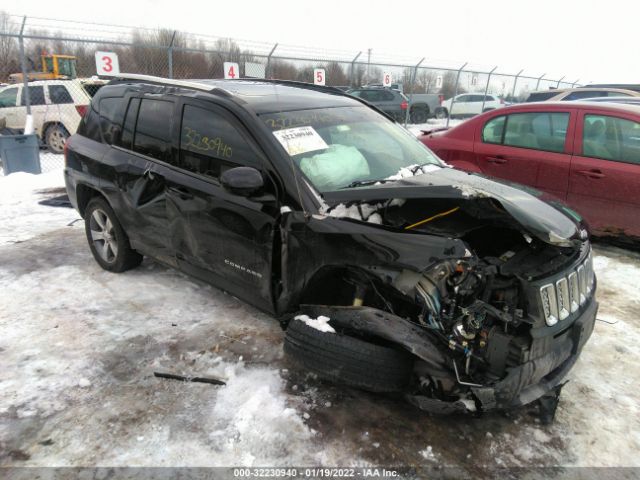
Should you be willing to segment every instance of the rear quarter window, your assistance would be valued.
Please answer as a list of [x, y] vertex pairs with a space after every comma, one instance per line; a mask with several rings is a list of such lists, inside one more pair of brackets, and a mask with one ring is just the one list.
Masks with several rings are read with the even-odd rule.
[[99, 108], [100, 128], [105, 143], [110, 144], [115, 143], [121, 130], [121, 121], [119, 117], [121, 106], [123, 100], [122, 97], [106, 97], [99, 100]]
[[65, 85], [51, 85], [48, 87], [50, 100], [52, 104], [69, 104], [73, 103], [73, 100]]

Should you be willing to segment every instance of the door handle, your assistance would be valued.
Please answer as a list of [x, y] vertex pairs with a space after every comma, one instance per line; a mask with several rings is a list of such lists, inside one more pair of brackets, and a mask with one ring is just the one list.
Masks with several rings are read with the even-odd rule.
[[507, 163], [507, 160], [505, 158], [501, 157], [496, 157], [491, 156], [487, 157], [487, 162], [495, 164], [503, 164]]
[[607, 176], [600, 171], [598, 170], [582, 170], [576, 172], [577, 174], [590, 178], [596, 179], [600, 179], [605, 177]]
[[168, 190], [173, 193], [177, 195], [180, 199], [187, 200], [192, 199], [195, 197], [194, 196], [190, 191], [183, 187], [168, 187]]

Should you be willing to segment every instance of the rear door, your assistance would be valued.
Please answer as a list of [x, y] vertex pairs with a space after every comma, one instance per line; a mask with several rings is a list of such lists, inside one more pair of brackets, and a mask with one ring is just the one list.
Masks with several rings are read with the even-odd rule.
[[566, 199], [573, 141], [573, 134], [575, 111], [568, 109], [564, 111], [551, 111], [519, 112], [506, 115], [496, 114], [480, 125], [480, 129], [476, 134], [475, 150], [476, 162], [484, 174], [535, 187], [562, 199]]
[[604, 113], [598, 110], [583, 109], [579, 112], [575, 151], [571, 167], [568, 200], [588, 221], [595, 232], [601, 234], [619, 234], [623, 233], [640, 237], [640, 117], [631, 113]]
[[266, 310], [272, 311], [271, 284], [272, 252], [275, 221], [278, 214], [275, 201], [275, 191], [268, 182], [264, 193], [258, 196], [247, 197], [233, 194], [221, 186], [220, 177], [223, 172], [233, 167], [248, 166], [264, 172], [265, 156], [247, 130], [233, 114], [224, 107], [192, 99], [182, 99], [180, 106], [180, 140], [177, 167], [167, 178], [167, 204], [172, 246], [182, 269], [237, 295]]
[[121, 97], [100, 98], [100, 124], [105, 143], [118, 142], [118, 146], [109, 150], [102, 160], [105, 170], [100, 177], [105, 179], [105, 190], [114, 197], [113, 201], [117, 203], [116, 212], [134, 247], [151, 256], [171, 265], [176, 265], [175, 256], [170, 240], [170, 231], [167, 213], [166, 188], [167, 176], [171, 174], [171, 167], [176, 161], [175, 137], [177, 128], [174, 122], [176, 105], [172, 98], [150, 94], [125, 97], [124, 123], [119, 116], [123, 114], [120, 108]]

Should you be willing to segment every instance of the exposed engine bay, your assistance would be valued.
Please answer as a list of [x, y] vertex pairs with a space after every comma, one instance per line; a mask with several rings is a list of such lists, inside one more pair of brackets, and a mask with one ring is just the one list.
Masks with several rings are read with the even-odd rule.
[[[352, 212], [344, 217], [347, 221], [359, 220], [353, 214], [355, 207], [365, 221], [370, 218], [383, 229], [456, 238], [468, 246], [463, 258], [433, 259], [430, 267], [422, 271], [411, 269], [381, 272], [377, 267], [372, 275], [353, 273], [348, 280], [353, 286], [352, 307], [373, 308], [409, 322], [423, 332], [431, 342], [432, 352], [416, 359], [410, 398], [423, 409], [440, 412], [469, 411], [513, 404], [524, 385], [519, 385], [506, 394], [486, 391], [507, 378], [510, 369], [515, 369], [543, 354], [540, 341], [532, 337], [532, 329], [549, 328], [550, 313], [534, 284], [548, 278], [555, 282], [559, 275], [578, 264], [583, 264], [580, 280], [575, 272], [576, 291], [569, 274], [567, 297], [561, 301], [583, 305], [588, 295], [586, 287], [593, 282], [593, 273], [586, 265], [589, 247], [588, 242], [576, 242], [570, 246], [553, 245], [533, 236], [510, 217], [498, 202], [489, 197], [472, 200], [426, 199], [391, 200], [379, 203], [340, 205], [341, 212]], [[336, 320], [345, 332], [366, 337], [365, 320], [351, 321], [338, 318], [345, 311], [321, 311]], [[411, 333], [393, 335], [380, 324], [372, 334], [393, 341], [404, 341]], [[560, 368], [571, 352], [556, 356], [544, 366], [551, 370]], [[567, 328], [556, 335], [548, 344], [571, 330], [567, 321]], [[573, 314], [578, 308], [572, 305], [567, 309]], [[532, 381], [538, 381], [542, 375], [533, 374]], [[415, 347], [406, 343], [402, 346], [410, 350]], [[554, 302], [565, 292], [561, 288]], [[309, 313], [322, 312], [316, 308]]]

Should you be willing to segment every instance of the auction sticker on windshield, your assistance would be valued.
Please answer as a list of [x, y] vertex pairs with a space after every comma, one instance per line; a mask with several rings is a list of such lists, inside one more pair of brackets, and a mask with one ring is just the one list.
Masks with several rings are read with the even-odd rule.
[[326, 143], [313, 127], [309, 126], [299, 127], [281, 130], [272, 132], [285, 149], [289, 155], [293, 156], [312, 151], [327, 149], [329, 147]]

